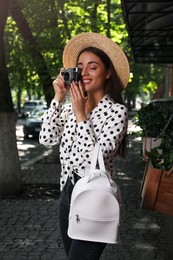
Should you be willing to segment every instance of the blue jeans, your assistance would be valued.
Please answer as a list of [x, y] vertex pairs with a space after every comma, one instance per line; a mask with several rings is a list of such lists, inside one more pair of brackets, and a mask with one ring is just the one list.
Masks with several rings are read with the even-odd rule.
[[60, 197], [59, 204], [59, 222], [61, 235], [64, 247], [67, 257], [68, 260], [98, 260], [100, 257], [106, 245], [105, 243], [94, 242], [88, 241], [84, 241], [72, 239], [67, 235], [68, 223], [68, 217], [69, 213], [70, 205], [71, 194], [74, 186], [73, 185], [69, 178], [62, 192]]

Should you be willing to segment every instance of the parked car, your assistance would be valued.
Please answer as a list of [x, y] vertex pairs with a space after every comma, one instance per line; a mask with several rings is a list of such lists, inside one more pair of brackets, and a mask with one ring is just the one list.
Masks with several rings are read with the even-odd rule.
[[24, 118], [30, 115], [31, 112], [35, 109], [40, 106], [46, 106], [46, 102], [41, 100], [28, 100], [30, 101], [25, 101], [22, 108], [21, 109], [21, 116]]
[[47, 107], [45, 106], [38, 107], [32, 111], [30, 115], [26, 118], [24, 122], [23, 127], [24, 138], [29, 138], [31, 136], [37, 138], [38, 138], [40, 130], [41, 130], [42, 121], [41, 118], [44, 113], [47, 109]]

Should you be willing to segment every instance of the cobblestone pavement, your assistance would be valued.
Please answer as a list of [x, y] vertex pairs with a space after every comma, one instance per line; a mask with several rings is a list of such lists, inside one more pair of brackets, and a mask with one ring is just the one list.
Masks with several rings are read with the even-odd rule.
[[[66, 260], [59, 232], [58, 218], [59, 179], [60, 169], [57, 148], [55, 148], [50, 155], [37, 162], [22, 169], [23, 181], [23, 192], [18, 196], [0, 200], [0, 260], [57, 260]], [[144, 167], [144, 163], [140, 161], [140, 141], [131, 138], [129, 145], [129, 151], [126, 160], [116, 159], [117, 176], [116, 180], [120, 187], [123, 200], [121, 230], [121, 239], [119, 244], [107, 246], [100, 260], [168, 260], [167, 251], [167, 243], [165, 235], [165, 228], [162, 214], [146, 211], [140, 208], [140, 188]]]

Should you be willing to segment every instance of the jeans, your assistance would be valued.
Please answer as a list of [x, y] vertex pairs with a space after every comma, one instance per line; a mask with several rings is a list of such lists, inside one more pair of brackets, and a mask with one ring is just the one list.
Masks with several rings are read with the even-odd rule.
[[[62, 192], [60, 197], [59, 204], [59, 222], [61, 235], [64, 247], [67, 257], [68, 260], [98, 260], [100, 257], [106, 245], [105, 243], [94, 242], [90, 241], [84, 241], [72, 239], [68, 236], [67, 232], [68, 226], [68, 217], [69, 213], [70, 205], [71, 194], [74, 186], [73, 185], [70, 179], [68, 179]], [[76, 177], [79, 178], [81, 177]]]

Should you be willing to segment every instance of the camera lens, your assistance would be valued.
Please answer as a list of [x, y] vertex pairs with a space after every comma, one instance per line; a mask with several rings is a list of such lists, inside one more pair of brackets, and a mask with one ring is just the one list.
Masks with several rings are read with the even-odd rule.
[[64, 76], [64, 81], [69, 81], [70, 77], [69, 72], [65, 72], [63, 76]]

